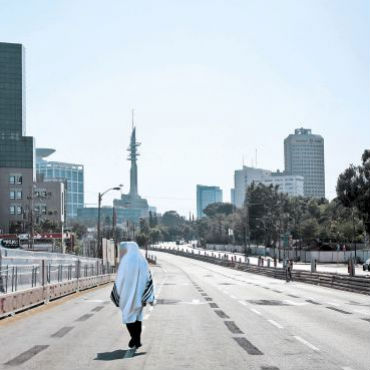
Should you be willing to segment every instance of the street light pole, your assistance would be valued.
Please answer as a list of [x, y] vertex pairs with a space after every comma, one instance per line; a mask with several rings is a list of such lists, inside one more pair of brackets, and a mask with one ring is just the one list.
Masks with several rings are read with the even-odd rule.
[[97, 251], [98, 257], [102, 258], [101, 243], [101, 231], [100, 233], [101, 222], [100, 220], [101, 216], [100, 214], [101, 206], [102, 195], [99, 191], [98, 196], [98, 214], [97, 233]]
[[98, 213], [97, 232], [97, 250], [98, 258], [102, 258], [102, 249], [101, 230], [101, 204], [103, 196], [110, 191], [114, 190], [119, 191], [123, 186], [121, 183], [119, 186], [107, 189], [107, 190], [101, 193], [99, 191], [98, 196]]

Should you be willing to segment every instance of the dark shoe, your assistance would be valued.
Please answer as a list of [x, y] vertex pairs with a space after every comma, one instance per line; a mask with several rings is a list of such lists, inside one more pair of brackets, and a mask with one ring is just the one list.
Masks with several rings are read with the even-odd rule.
[[134, 339], [131, 339], [128, 344], [128, 346], [131, 350], [131, 348], [138, 347], [134, 344], [136, 343], [132, 340]]

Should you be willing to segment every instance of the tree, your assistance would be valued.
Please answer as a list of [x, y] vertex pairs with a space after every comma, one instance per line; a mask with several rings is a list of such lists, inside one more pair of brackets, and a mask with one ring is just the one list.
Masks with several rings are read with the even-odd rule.
[[309, 243], [312, 240], [318, 237], [319, 225], [316, 219], [310, 218], [305, 220], [304, 220], [301, 225], [301, 233], [303, 240], [304, 240]]
[[78, 239], [82, 239], [87, 233], [87, 227], [83, 224], [77, 222], [73, 222], [71, 225], [71, 229], [76, 235]]
[[203, 211], [204, 214], [211, 218], [216, 216], [217, 215], [221, 214], [226, 216], [232, 214], [234, 210], [234, 206], [230, 203], [226, 203], [218, 202], [217, 203], [213, 203], [208, 205]]
[[354, 166], [352, 165], [348, 168], [339, 176], [336, 190], [339, 201], [346, 207], [351, 209], [356, 208], [358, 211], [363, 221], [366, 231], [370, 234], [370, 150], [365, 150], [362, 156], [362, 165], [358, 166]]

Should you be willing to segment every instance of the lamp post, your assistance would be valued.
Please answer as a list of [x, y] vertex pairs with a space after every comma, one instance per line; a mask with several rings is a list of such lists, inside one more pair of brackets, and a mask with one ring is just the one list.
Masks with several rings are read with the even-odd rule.
[[119, 186], [110, 188], [101, 193], [99, 191], [98, 196], [98, 213], [97, 232], [97, 247], [98, 257], [101, 258], [103, 257], [102, 254], [101, 233], [101, 202], [104, 195], [112, 190], [119, 191], [123, 186], [121, 183]]

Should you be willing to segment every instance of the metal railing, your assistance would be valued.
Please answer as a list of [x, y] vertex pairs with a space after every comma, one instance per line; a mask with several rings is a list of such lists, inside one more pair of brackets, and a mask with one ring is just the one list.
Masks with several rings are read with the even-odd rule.
[[73, 262], [69, 261], [65, 263], [55, 263], [55, 261], [41, 260], [41, 263], [33, 264], [18, 263], [15, 258], [12, 264], [0, 265], [0, 294], [4, 294], [24, 290], [31, 288], [52, 284], [85, 277], [97, 276], [114, 273], [114, 268], [108, 264], [104, 264], [98, 260], [90, 262], [78, 259]]

